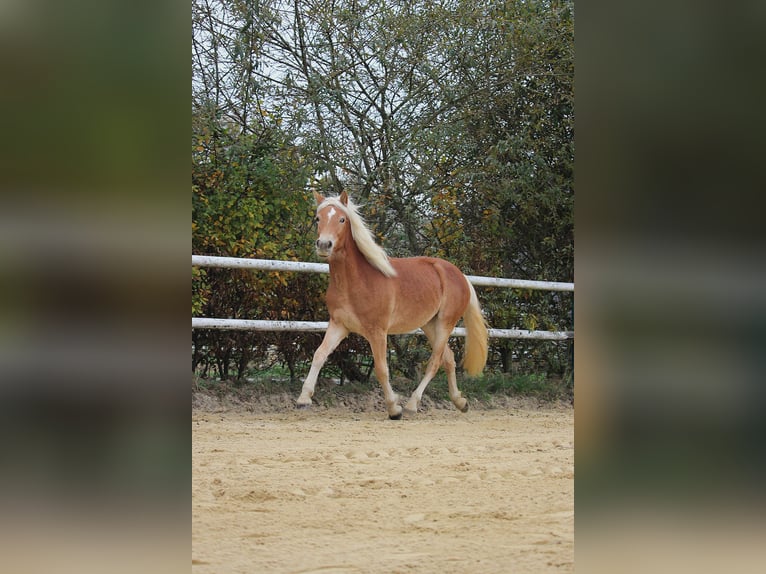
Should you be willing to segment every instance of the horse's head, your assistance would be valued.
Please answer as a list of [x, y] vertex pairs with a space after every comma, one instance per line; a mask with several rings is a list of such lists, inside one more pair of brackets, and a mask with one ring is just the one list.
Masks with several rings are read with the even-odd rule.
[[347, 213], [342, 207], [348, 205], [348, 197], [346, 192], [342, 192], [338, 200], [324, 205], [326, 198], [315, 192], [314, 194], [318, 207], [317, 214], [315, 219], [318, 229], [318, 238], [316, 242], [316, 251], [318, 256], [324, 259], [329, 259], [334, 251], [340, 251], [345, 247], [345, 243], [350, 232], [350, 227]]

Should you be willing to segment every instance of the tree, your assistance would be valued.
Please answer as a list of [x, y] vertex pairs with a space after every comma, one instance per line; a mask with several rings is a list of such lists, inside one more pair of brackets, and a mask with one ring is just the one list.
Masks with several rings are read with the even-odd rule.
[[[459, 105], [452, 109], [440, 135], [443, 157], [434, 170], [441, 183], [440, 193], [431, 195], [436, 214], [430, 232], [435, 252], [461, 258], [466, 267], [479, 274], [545, 280], [573, 281], [573, 204], [574, 121], [573, 102], [573, 15], [571, 2], [516, 2], [491, 5], [471, 13], [475, 25], [465, 28], [460, 43], [455, 45], [455, 85], [460, 87]], [[488, 289], [482, 295], [493, 327], [566, 330], [571, 326], [573, 301], [570, 295]], [[543, 361], [559, 370], [566, 367], [567, 345], [498, 341], [493, 346], [505, 370], [509, 370], [514, 349], [518, 356], [543, 355]]]

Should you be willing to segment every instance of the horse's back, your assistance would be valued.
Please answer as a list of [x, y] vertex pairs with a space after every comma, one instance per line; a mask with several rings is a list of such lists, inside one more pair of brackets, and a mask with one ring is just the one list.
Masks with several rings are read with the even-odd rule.
[[433, 257], [420, 256], [407, 258], [392, 258], [391, 262], [398, 275], [399, 281], [403, 284], [420, 286], [426, 283], [434, 285], [438, 284], [443, 289], [451, 289], [468, 293], [465, 277], [458, 267], [446, 260]]

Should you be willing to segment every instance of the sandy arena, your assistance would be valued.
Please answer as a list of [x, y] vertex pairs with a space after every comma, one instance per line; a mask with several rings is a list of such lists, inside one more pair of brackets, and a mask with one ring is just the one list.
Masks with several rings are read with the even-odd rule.
[[573, 408], [564, 406], [536, 408], [510, 407], [460, 413], [453, 409], [431, 409], [400, 421], [388, 421], [384, 411], [353, 412], [345, 407], [299, 411], [286, 408], [273, 412], [193, 410], [192, 561], [194, 574], [261, 573], [317, 574], [382, 573], [504, 573], [573, 572], [574, 492]]

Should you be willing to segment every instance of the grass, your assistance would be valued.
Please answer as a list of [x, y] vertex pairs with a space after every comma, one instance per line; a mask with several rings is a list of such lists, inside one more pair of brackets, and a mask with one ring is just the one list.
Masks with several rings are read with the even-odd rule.
[[[549, 377], [545, 374], [511, 374], [490, 372], [481, 377], [471, 378], [464, 378], [458, 377], [458, 386], [464, 396], [484, 401], [490, 401], [492, 397], [503, 396], [529, 397], [544, 401], [571, 401], [573, 397], [573, 387], [558, 377]], [[448, 398], [448, 388], [446, 377], [443, 373], [439, 373], [429, 385], [426, 393], [435, 398]], [[407, 386], [406, 391], [410, 392], [415, 389], [417, 383], [413, 382]]]
[[[514, 397], [533, 398], [542, 402], [573, 402], [573, 385], [570, 381], [557, 377], [551, 377], [544, 373], [516, 374], [489, 372], [480, 377], [472, 378], [458, 376], [458, 386], [465, 397], [489, 403], [495, 397]], [[218, 395], [234, 394], [244, 398], [264, 395], [285, 393], [296, 396], [301, 392], [302, 379], [291, 381], [287, 370], [277, 365], [267, 370], [250, 372], [245, 380], [233, 381], [204, 380], [195, 376], [195, 387], [199, 390]], [[327, 400], [334, 401], [347, 397], [360, 396], [380, 389], [373, 375], [368, 384], [348, 381], [341, 385], [335, 383], [336, 379], [320, 378], [316, 391], [318, 397], [323, 394]], [[447, 380], [445, 373], [440, 372], [429, 385], [425, 394], [434, 400], [449, 400]], [[405, 396], [409, 395], [419, 382], [401, 377], [394, 377], [391, 384], [396, 391]]]

